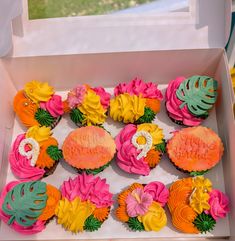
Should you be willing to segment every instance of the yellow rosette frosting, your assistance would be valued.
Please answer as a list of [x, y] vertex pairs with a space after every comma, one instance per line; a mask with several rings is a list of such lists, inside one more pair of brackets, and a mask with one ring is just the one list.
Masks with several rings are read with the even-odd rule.
[[193, 210], [199, 214], [200, 214], [205, 210], [209, 210], [210, 208], [210, 204], [209, 206], [208, 201], [210, 197], [208, 193], [204, 193], [202, 190], [198, 189], [195, 189], [197, 190], [193, 192], [190, 198], [190, 205], [193, 209]]
[[164, 210], [158, 202], [153, 201], [148, 211], [145, 215], [141, 216], [138, 216], [138, 220], [143, 223], [144, 227], [146, 231], [158, 231], [164, 227], [167, 223], [167, 218]]
[[45, 102], [49, 100], [54, 93], [54, 91], [53, 87], [49, 86], [48, 83], [44, 82], [41, 82], [34, 80], [30, 82], [29, 82], [25, 85], [24, 90], [26, 94], [34, 103], [39, 103], [37, 102], [43, 101]]
[[87, 125], [95, 125], [104, 123], [106, 118], [106, 111], [102, 105], [101, 106], [100, 96], [96, 94], [93, 90], [89, 89], [88, 90], [81, 105], [80, 104], [78, 108], [85, 116], [85, 121]]
[[144, 115], [144, 111], [145, 105], [146, 100], [144, 98], [136, 96], [137, 95], [130, 95], [127, 93], [123, 94], [120, 94], [110, 101], [110, 116], [116, 121], [122, 121], [125, 123], [133, 123], [139, 119], [140, 117]]
[[[164, 131], [155, 124], [147, 123], [142, 124], [138, 125], [137, 130], [138, 131], [145, 131], [149, 133], [152, 137], [152, 144], [155, 145], [162, 143], [162, 139], [164, 138], [163, 132]], [[145, 138], [141, 136], [137, 140], [139, 145], [140, 144], [145, 144], [146, 142]]]
[[32, 138], [36, 140], [40, 144], [42, 142], [47, 140], [51, 135], [52, 134], [51, 131], [50, 127], [41, 126], [43, 127], [36, 126], [32, 126], [34, 127], [30, 127], [26, 133], [26, 138]]
[[95, 204], [94, 206], [91, 202], [87, 201], [82, 202], [80, 198], [78, 197], [71, 201], [71, 203], [68, 199], [64, 198], [60, 201], [55, 211], [55, 213], [58, 218], [58, 223], [62, 225], [65, 229], [70, 231], [74, 233], [81, 232], [84, 230], [84, 224], [86, 219], [92, 214], [95, 209]]

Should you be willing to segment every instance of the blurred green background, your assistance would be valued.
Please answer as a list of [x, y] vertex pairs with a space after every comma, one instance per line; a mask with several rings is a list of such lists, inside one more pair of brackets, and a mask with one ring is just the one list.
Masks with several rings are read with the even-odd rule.
[[93, 15], [100, 15], [128, 8], [137, 6], [144, 3], [152, 2], [155, 0], [99, 0], [101, 1], [95, 0], [28, 0], [29, 12], [29, 19], [55, 18], [56, 17], [76, 16]]

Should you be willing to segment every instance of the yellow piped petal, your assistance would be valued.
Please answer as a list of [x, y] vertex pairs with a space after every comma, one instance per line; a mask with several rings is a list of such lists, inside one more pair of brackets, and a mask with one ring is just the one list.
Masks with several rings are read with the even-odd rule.
[[144, 111], [145, 105], [146, 100], [144, 98], [136, 96], [137, 95], [130, 95], [127, 93], [123, 94], [120, 94], [110, 101], [110, 116], [116, 121], [122, 121], [125, 123], [133, 123], [139, 119], [140, 117], [144, 115]]
[[204, 192], [210, 192], [212, 189], [212, 185], [211, 181], [207, 178], [204, 178], [204, 176], [198, 176], [192, 179], [193, 188], [200, 189]]
[[84, 115], [86, 124], [89, 125], [95, 125], [104, 123], [107, 116], [106, 115], [106, 111], [102, 105], [100, 100], [100, 96], [96, 94], [93, 90], [89, 89], [88, 90], [81, 105], [80, 104], [78, 108]]
[[52, 134], [51, 131], [50, 127], [41, 126], [43, 127], [36, 126], [32, 126], [34, 127], [30, 127], [26, 133], [26, 138], [32, 138], [36, 140], [40, 144], [42, 142], [47, 140], [51, 135]]
[[155, 202], [153, 202], [149, 208], [148, 212], [146, 214], [142, 216], [138, 216], [138, 220], [143, 223], [144, 227], [146, 231], [158, 231], [164, 227], [167, 223], [167, 217], [164, 210], [159, 203]]
[[41, 82], [34, 80], [30, 82], [29, 82], [25, 85], [24, 90], [26, 94], [34, 103], [39, 103], [37, 102], [43, 101], [45, 102], [49, 100], [54, 93], [54, 91], [53, 87], [49, 86], [49, 84], [45, 82]]
[[[155, 124], [147, 123], [142, 124], [138, 125], [137, 130], [138, 131], [145, 131], [149, 133], [152, 137], [153, 141], [153, 145], [156, 145], [162, 143], [162, 139], [164, 139], [163, 130], [160, 128]], [[143, 143], [138, 143], [141, 144]]]
[[62, 225], [65, 229], [70, 231], [74, 233], [81, 232], [84, 230], [84, 224], [86, 219], [92, 214], [95, 209], [95, 205], [88, 201], [86, 201], [82, 202], [80, 198], [78, 197], [72, 201], [67, 200], [69, 199], [64, 198], [60, 200], [59, 204], [56, 209], [55, 213], [58, 218], [58, 223]]
[[190, 205], [193, 209], [193, 210], [199, 214], [201, 214], [204, 210], [208, 210], [210, 209], [210, 205], [209, 205], [208, 201], [210, 197], [208, 193], [204, 193], [201, 189], [198, 189], [194, 192], [193, 192], [190, 198]]

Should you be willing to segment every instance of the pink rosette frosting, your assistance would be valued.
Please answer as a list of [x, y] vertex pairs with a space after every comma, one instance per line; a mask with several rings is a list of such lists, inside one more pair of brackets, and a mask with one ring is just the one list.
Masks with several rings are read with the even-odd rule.
[[227, 196], [222, 192], [218, 190], [214, 189], [209, 193], [210, 197], [208, 202], [210, 206], [210, 209], [206, 211], [206, 213], [211, 215], [215, 220], [226, 217], [226, 215], [229, 211], [229, 200]]
[[55, 118], [60, 116], [63, 115], [64, 111], [63, 108], [63, 104], [61, 96], [57, 95], [53, 95], [47, 102], [40, 102], [40, 108], [41, 108], [47, 111], [51, 114], [51, 116], [55, 117]]
[[145, 98], [152, 98], [160, 100], [164, 99], [163, 98], [162, 92], [158, 89], [157, 84], [155, 84], [151, 82], [145, 83], [143, 80], [136, 78], [135, 79], [126, 84], [127, 83], [120, 83], [119, 85], [115, 87], [114, 92], [115, 96], [119, 95], [120, 94], [128, 93], [131, 95], [135, 95], [139, 96], [140, 94]]
[[70, 201], [73, 201], [76, 197], [80, 197], [82, 201], [85, 201], [90, 200], [98, 208], [111, 206], [113, 202], [112, 198], [113, 196], [109, 191], [109, 186], [110, 185], [106, 184], [106, 179], [102, 179], [99, 177], [94, 177], [92, 174], [88, 175], [84, 173], [80, 175], [79, 175], [74, 179], [70, 179], [62, 184], [61, 190], [62, 196], [66, 198]]
[[200, 125], [200, 123], [204, 120], [201, 118], [199, 118], [192, 115], [189, 111], [187, 105], [183, 105], [185, 106], [181, 109], [180, 106], [182, 103], [182, 101], [177, 98], [176, 93], [176, 92], [180, 85], [185, 79], [184, 77], [179, 77], [171, 81], [168, 86], [165, 94], [166, 104], [166, 108], [170, 117], [175, 120], [177, 121], [181, 121], [184, 125], [189, 126], [195, 126]]
[[86, 86], [82, 85], [78, 85], [78, 86], [68, 93], [68, 95], [67, 100], [70, 108], [74, 108], [78, 105], [82, 104], [84, 97], [86, 93]]
[[127, 212], [129, 217], [135, 217], [140, 215], [144, 215], [147, 211], [153, 200], [152, 196], [150, 194], [143, 192], [145, 191], [141, 188], [137, 188], [130, 193], [129, 194], [126, 199], [127, 208]]
[[96, 94], [100, 96], [100, 100], [102, 105], [105, 109], [108, 109], [110, 102], [111, 94], [107, 93], [103, 87], [96, 87], [91, 89], [94, 91], [95, 91]]
[[30, 165], [30, 161], [27, 157], [23, 156], [19, 153], [19, 146], [21, 142], [21, 141], [25, 139], [25, 134], [21, 134], [19, 135], [18, 135], [14, 143], [9, 155], [9, 160], [11, 168], [12, 171], [15, 176], [21, 179], [28, 180], [38, 180], [42, 178], [45, 172], [44, 170], [39, 168], [35, 166], [35, 167]]
[[[9, 226], [19, 233], [26, 235], [30, 235], [38, 233], [45, 229], [45, 227], [46, 221], [37, 220], [32, 226], [28, 227], [24, 227], [20, 225], [15, 221], [13, 221], [13, 223]], [[2, 206], [4, 202], [6, 196], [8, 192], [12, 189], [17, 185], [22, 182], [17, 181], [13, 181], [13, 182], [8, 183], [3, 189], [1, 193], [0, 200], [0, 218], [4, 223], [8, 224], [8, 222], [10, 218], [10, 216], [4, 213], [2, 209]]]
[[116, 145], [117, 149], [117, 164], [120, 168], [129, 173], [132, 173], [142, 175], [148, 175], [150, 172], [150, 168], [147, 163], [147, 162], [144, 161], [144, 157], [143, 157], [138, 160], [137, 159], [138, 154], [142, 151], [136, 149], [136, 147], [132, 144], [132, 136], [136, 133], [137, 129], [137, 127], [136, 126], [132, 124], [128, 124], [117, 136], [115, 140]]
[[169, 192], [165, 185], [162, 183], [157, 181], [147, 184], [144, 188], [144, 192], [150, 194], [152, 196], [153, 200], [154, 201], [158, 202], [163, 207], [164, 207], [168, 200], [169, 196]]

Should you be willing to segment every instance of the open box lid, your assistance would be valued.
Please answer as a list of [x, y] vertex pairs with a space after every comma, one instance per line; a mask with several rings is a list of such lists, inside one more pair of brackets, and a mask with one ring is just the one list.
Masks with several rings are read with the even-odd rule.
[[[0, 56], [10, 56], [15, 57], [49, 55], [57, 55], [83, 53], [117, 52], [130, 51], [162, 50], [187, 49], [216, 48], [222, 48], [226, 45], [230, 32], [232, 0], [189, 0], [189, 10], [185, 12], [173, 12], [149, 14], [127, 14], [123, 15], [115, 14], [99, 16], [68, 17], [64, 18], [56, 18], [37, 20], [29, 20], [27, 0], [0, 0]], [[11, 22], [18, 14], [19, 16], [13, 22], [13, 28], [11, 28]], [[166, 4], [172, 2], [172, 0], [165, 0]]]

